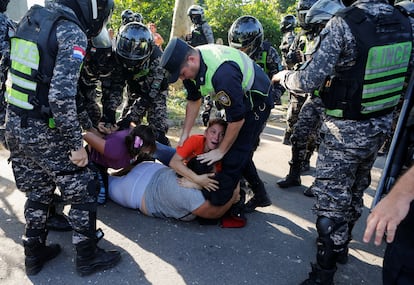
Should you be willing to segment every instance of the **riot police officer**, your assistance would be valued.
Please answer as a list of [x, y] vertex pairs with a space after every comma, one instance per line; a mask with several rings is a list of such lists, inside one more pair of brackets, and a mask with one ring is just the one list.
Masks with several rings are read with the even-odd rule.
[[10, 19], [7, 16], [4, 12], [6, 11], [9, 0], [1, 0], [0, 3], [0, 146], [2, 145], [7, 148], [4, 135], [5, 127], [6, 103], [4, 99], [5, 83], [7, 78], [7, 74], [10, 64], [10, 37], [14, 35], [15, 27], [15, 23]]
[[197, 5], [191, 5], [188, 10], [187, 14], [190, 19], [192, 23], [191, 32], [186, 38], [187, 43], [194, 47], [205, 44], [210, 44], [214, 43], [214, 38], [212, 30], [210, 26], [205, 19], [204, 14], [204, 10], [201, 6]]
[[117, 37], [117, 42], [115, 52], [117, 63], [116, 67], [111, 76], [111, 92], [121, 93], [125, 85], [127, 92], [127, 101], [123, 109], [121, 117], [117, 123], [120, 128], [128, 128], [131, 122], [139, 126], [145, 116], [149, 125], [153, 126], [157, 133], [157, 141], [165, 145], [171, 145], [166, 135], [168, 131], [167, 112], [166, 102], [168, 94], [168, 84], [166, 76], [166, 72], [160, 65], [160, 61], [162, 54], [161, 50], [154, 44], [151, 32], [145, 25], [135, 22], [131, 22], [123, 27]]
[[286, 69], [291, 69], [294, 67], [291, 65], [287, 65], [286, 61], [286, 57], [295, 38], [295, 28], [297, 24], [296, 21], [296, 17], [293, 15], [289, 14], [289, 15], [284, 16], [280, 24], [280, 30], [283, 35], [281, 41], [279, 48], [281, 52], [282, 60], [282, 66]]
[[[312, 48], [313, 37], [308, 37], [307, 32], [310, 28], [305, 21], [306, 14], [308, 11], [317, 0], [299, 0], [296, 9], [298, 23], [302, 31], [296, 35], [294, 42], [290, 45], [290, 49], [285, 58], [286, 66], [292, 67], [288, 69], [298, 69], [305, 60], [304, 54], [307, 50]], [[283, 140], [283, 144], [290, 145], [290, 137], [297, 121], [299, 112], [306, 99], [307, 94], [301, 94], [297, 92], [288, 91], [289, 97], [289, 101], [286, 119], [287, 123]], [[300, 182], [295, 184], [300, 185]]]
[[[370, 172], [377, 156], [377, 152], [383, 143], [392, 124], [394, 109], [398, 103], [403, 90], [408, 71], [414, 66], [412, 45], [414, 36], [412, 29], [413, 19], [403, 14], [385, 0], [342, 0], [347, 8], [338, 11], [328, 22], [323, 30], [320, 45], [306, 66], [298, 71], [283, 71], [274, 76], [273, 81], [280, 82], [288, 89], [301, 90], [308, 93], [322, 86], [319, 93], [325, 108], [325, 118], [321, 128], [322, 140], [319, 148], [315, 182], [313, 188], [317, 200], [314, 206], [314, 212], [317, 216], [316, 225], [318, 236], [316, 263], [312, 265], [312, 271], [302, 284], [319, 284], [328, 285], [333, 284], [334, 275], [337, 269], [336, 264], [341, 256], [348, 253], [348, 246], [354, 224], [360, 218], [363, 208], [363, 191], [370, 186]], [[382, 60], [385, 56], [394, 60]]]
[[[44, 7], [35, 4], [21, 20], [14, 36], [11, 41], [11, 53], [12, 63], [9, 71], [10, 79], [7, 83], [6, 96], [8, 104], [6, 128], [6, 139], [10, 149], [13, 172], [17, 188], [26, 193], [27, 199], [24, 209], [26, 224], [23, 239], [25, 258], [25, 267], [27, 275], [35, 275], [40, 271], [46, 262], [56, 257], [62, 251], [58, 244], [46, 245], [47, 231], [45, 227], [47, 211], [56, 187], [60, 189], [64, 197], [71, 205], [69, 216], [74, 231], [72, 240], [76, 248], [76, 270], [82, 276], [107, 268], [115, 266], [120, 259], [120, 253], [116, 251], [106, 251], [98, 247], [97, 243], [103, 236], [102, 230], [96, 230], [96, 197], [98, 185], [91, 170], [87, 167], [88, 157], [83, 145], [82, 134], [76, 111], [76, 90], [79, 73], [87, 45], [87, 38], [98, 34], [107, 20], [113, 8], [113, 0], [57, 0]], [[13, 65], [14, 61], [21, 63]]]

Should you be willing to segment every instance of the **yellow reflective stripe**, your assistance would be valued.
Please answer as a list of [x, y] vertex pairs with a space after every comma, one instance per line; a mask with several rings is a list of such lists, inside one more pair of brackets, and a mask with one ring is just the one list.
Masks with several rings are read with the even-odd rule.
[[406, 64], [405, 63], [403, 64], [398, 65], [396, 69], [393, 69], [396, 67], [389, 68], [385, 68], [374, 70], [370, 70], [366, 72], [364, 79], [366, 80], [370, 80], [379, 78], [393, 75], [398, 74], [406, 73], [408, 69]]
[[13, 89], [8, 86], [6, 89], [5, 96], [6, 94], [5, 99], [8, 103], [27, 110], [31, 110], [35, 107], [33, 105], [27, 102], [28, 100], [28, 95], [24, 93], [17, 91]]
[[40, 58], [38, 49], [36, 43], [22, 39], [18, 38], [11, 38], [11, 44], [10, 57], [12, 61], [16, 61], [33, 69], [37, 70], [39, 65], [39, 60]]
[[395, 95], [395, 96], [388, 98], [371, 102], [366, 102], [362, 104], [361, 112], [362, 114], [366, 114], [374, 112], [379, 111], [396, 106], [398, 104], [400, 97], [400, 95]]
[[394, 79], [376, 83], [364, 85], [362, 98], [370, 98], [385, 94], [402, 90], [405, 79], [401, 77]]
[[254, 81], [254, 67], [253, 62], [246, 54], [246, 58], [242, 56], [243, 66], [243, 72], [242, 70], [243, 78], [243, 82], [242, 82], [244, 86], [243, 86], [245, 91], [248, 90], [250, 90], [253, 85]]
[[326, 112], [326, 114], [334, 117], [342, 118], [343, 116], [343, 110], [339, 109], [335, 109], [331, 110], [332, 109], [327, 109]]
[[25, 89], [36, 91], [37, 85], [38, 84], [34, 82], [20, 77], [14, 74], [10, 73], [10, 76], [13, 83], [14, 84]]
[[29, 67], [23, 64], [16, 61], [12, 61], [12, 62], [11, 66], [12, 70], [17, 70], [22, 73], [27, 75], [30, 76], [32, 72], [32, 68]]

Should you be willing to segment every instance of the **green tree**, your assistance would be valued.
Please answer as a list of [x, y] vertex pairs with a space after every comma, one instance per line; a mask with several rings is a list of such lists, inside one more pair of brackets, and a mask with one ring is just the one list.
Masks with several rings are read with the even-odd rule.
[[115, 8], [112, 17], [111, 21], [109, 24], [114, 31], [118, 31], [121, 24], [121, 15], [122, 11], [126, 9], [130, 9], [135, 12], [141, 13], [144, 18], [144, 23], [154, 22], [157, 26], [157, 31], [167, 42], [170, 34], [172, 17], [172, 12], [174, 9], [174, 5], [175, 1], [173, 0], [154, 1], [148, 0], [115, 0]]
[[[199, 0], [194, 2], [204, 7], [206, 19], [213, 29], [215, 39], [222, 38], [225, 44], [227, 44], [227, 36], [228, 30], [233, 22], [239, 17], [245, 15], [251, 15], [257, 18], [263, 24], [265, 35], [265, 39], [269, 41], [277, 48], [280, 43], [281, 35], [279, 26], [281, 18], [287, 14], [295, 12], [295, 0]], [[167, 44], [171, 31], [173, 15], [174, 14], [175, 0], [156, 1], [150, 0], [115, 0], [115, 8], [110, 25], [116, 32], [121, 24], [121, 12], [125, 9], [130, 9], [143, 15], [145, 23], [153, 22], [157, 25], [157, 29], [164, 39]]]

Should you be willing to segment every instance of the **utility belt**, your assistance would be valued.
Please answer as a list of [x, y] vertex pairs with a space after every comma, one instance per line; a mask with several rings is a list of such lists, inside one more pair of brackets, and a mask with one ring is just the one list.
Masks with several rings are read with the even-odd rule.
[[51, 117], [49, 108], [42, 106], [39, 111], [39, 109], [29, 110], [23, 109], [14, 105], [10, 104], [9, 103], [8, 108], [11, 110], [17, 115], [21, 118], [21, 127], [24, 128], [28, 127], [27, 119], [30, 118], [43, 121], [44, 122], [52, 129], [56, 127], [54, 119]]

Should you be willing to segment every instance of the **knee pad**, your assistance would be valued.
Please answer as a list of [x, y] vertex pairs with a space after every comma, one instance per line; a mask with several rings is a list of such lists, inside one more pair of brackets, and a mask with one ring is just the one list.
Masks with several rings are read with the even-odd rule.
[[[27, 220], [37, 221], [38, 221], [38, 222], [33, 223], [34, 227], [35, 228], [30, 228], [26, 226], [25, 232], [25, 236], [28, 237], [37, 237], [42, 235], [46, 233], [47, 232], [45, 228], [45, 223], [43, 224], [43, 222], [39, 222], [38, 213], [36, 216], [33, 220], [31, 218], [31, 210], [29, 213], [28, 209], [33, 209], [33, 211], [42, 211], [42, 220], [45, 221], [46, 219], [49, 208], [49, 205], [34, 201], [28, 199], [25, 204], [24, 209], [24, 213], [25, 217]], [[43, 225], [43, 229], [41, 226]]]
[[330, 269], [336, 266], [337, 252], [333, 241], [330, 236], [336, 229], [342, 226], [345, 222], [338, 223], [338, 222], [332, 219], [323, 216], [319, 216], [316, 223], [316, 226], [318, 234], [317, 245], [318, 249], [317, 254], [317, 261], [320, 266], [325, 269]]

